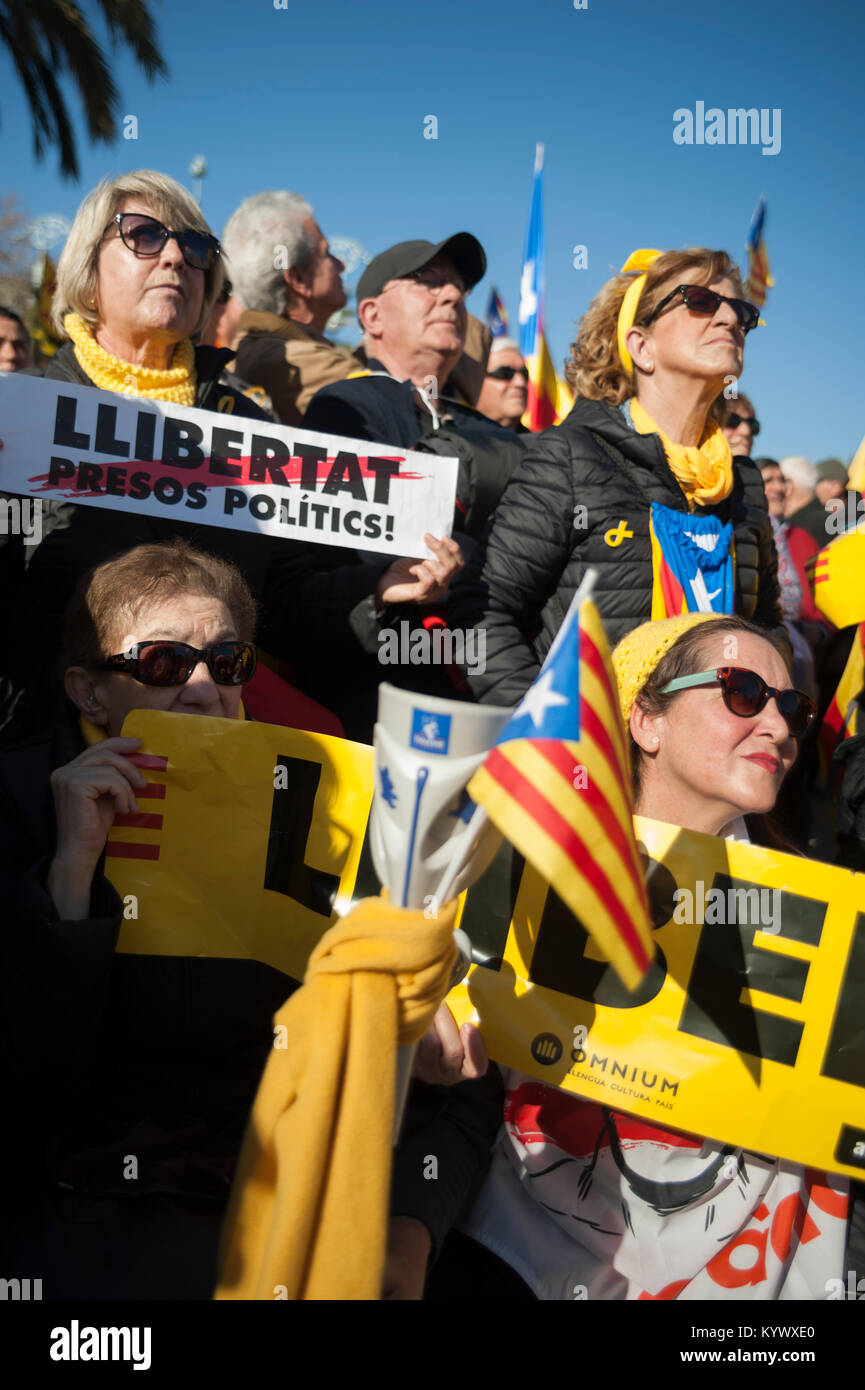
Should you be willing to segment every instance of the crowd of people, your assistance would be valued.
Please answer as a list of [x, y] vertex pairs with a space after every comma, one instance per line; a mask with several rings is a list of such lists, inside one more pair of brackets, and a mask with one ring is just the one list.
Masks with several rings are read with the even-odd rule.
[[[82, 203], [59, 260], [53, 314], [63, 346], [36, 366], [22, 318], [0, 305], [0, 369], [457, 458], [458, 478], [451, 535], [426, 535], [427, 555], [398, 557], [43, 499], [40, 543], [0, 533], [0, 892], [4, 905], [1, 1034], [16, 1144], [4, 1147], [2, 1258], [7, 1268], [43, 1270], [46, 1298], [210, 1298], [216, 1283], [218, 1242], [243, 1133], [272, 1039], [272, 1017], [299, 982], [255, 961], [116, 953], [124, 906], [105, 871], [104, 846], [114, 816], [138, 814], [139, 742], [122, 736], [125, 715], [137, 707], [270, 722], [371, 742], [381, 680], [427, 695], [516, 707], [534, 681], [587, 570], [611, 647], [631, 749], [637, 812], [699, 832], [763, 843], [862, 868], [865, 845], [835, 845], [815, 736], [851, 647], [852, 630], [837, 632], [814, 604], [807, 562], [858, 515], [842, 461], [752, 457], [761, 426], [753, 403], [739, 388], [747, 336], [759, 318], [727, 253], [705, 248], [635, 253], [602, 288], [581, 319], [564, 373], [576, 404], [559, 424], [535, 436], [524, 425], [529, 373], [516, 341], [492, 335], [465, 305], [487, 268], [483, 246], [470, 232], [398, 243], [373, 256], [356, 285], [360, 343], [352, 353], [326, 338], [327, 321], [347, 303], [340, 263], [302, 196], [263, 191], [238, 206], [218, 241], [189, 192], [162, 174], [144, 170], [101, 183]], [[495, 1066], [472, 1028], [459, 1034], [445, 1005], [419, 1050], [401, 1138], [395, 1148], [383, 1297], [397, 1299], [586, 1298], [825, 1298], [828, 1282], [865, 1258], [865, 1221], [857, 1185], [797, 1164], [642, 1122]], [[486, 660], [475, 667], [380, 663], [381, 635], [400, 623], [484, 632]], [[755, 1280], [737, 1282], [729, 1251], [787, 1198], [799, 1204], [798, 1233]], [[865, 804], [860, 752], [846, 749], [843, 799]], [[819, 1208], [820, 1239], [798, 1239]], [[424, 1178], [427, 1154], [437, 1155], [439, 1181]], [[127, 1155], [137, 1155], [139, 1180], [124, 1180]]]

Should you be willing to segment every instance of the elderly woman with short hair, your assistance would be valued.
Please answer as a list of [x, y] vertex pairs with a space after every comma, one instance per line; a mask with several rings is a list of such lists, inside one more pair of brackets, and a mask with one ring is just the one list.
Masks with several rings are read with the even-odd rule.
[[240, 719], [242, 689], [255, 670], [255, 602], [236, 566], [177, 541], [137, 547], [84, 575], [72, 598], [64, 633], [64, 698], [46, 730], [0, 753], [0, 899], [4, 906], [0, 948], [0, 1048], [10, 1122], [20, 1138], [2, 1156], [4, 1257], [15, 1268], [39, 1272], [45, 1298], [208, 1298], [212, 1286], [221, 1214], [247, 1115], [272, 1038], [271, 1017], [293, 987], [284, 973], [252, 960], [134, 954], [116, 950], [125, 905], [106, 873], [105, 844], [113, 819], [149, 808], [136, 799], [148, 783], [137, 762], [140, 740], [122, 735], [126, 714], [143, 708], [222, 719]]
[[209, 353], [197, 353], [191, 340], [206, 322], [221, 293], [225, 277], [219, 246], [193, 198], [179, 183], [155, 171], [143, 170], [101, 182], [82, 203], [58, 264], [53, 316], [57, 329], [71, 340], [61, 347], [44, 375], [181, 404], [217, 408], [221, 405], [212, 396], [220, 363]]

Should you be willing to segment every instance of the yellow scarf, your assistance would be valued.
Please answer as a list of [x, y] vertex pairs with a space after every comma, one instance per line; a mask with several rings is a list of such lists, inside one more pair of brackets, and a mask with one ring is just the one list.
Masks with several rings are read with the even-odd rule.
[[177, 344], [170, 369], [159, 370], [125, 362], [115, 357], [99, 345], [90, 324], [78, 314], [70, 313], [64, 317], [64, 329], [73, 343], [76, 358], [94, 385], [103, 390], [167, 401], [178, 405], [191, 406], [195, 404], [196, 389], [195, 354], [192, 342], [186, 339]]
[[697, 446], [687, 446], [676, 443], [663, 433], [641, 405], [635, 396], [629, 400], [630, 417], [635, 429], [642, 434], [657, 433], [660, 437], [666, 458], [671, 471], [685, 492], [692, 510], [697, 505], [712, 505], [728, 497], [733, 487], [733, 464], [729, 443], [720, 426], [711, 417], [707, 423], [701, 443]]
[[275, 1037], [250, 1117], [223, 1232], [217, 1300], [378, 1300], [385, 1260], [395, 1096], [396, 1048], [421, 1038], [447, 991], [456, 953], [452, 935], [457, 903], [444, 906], [435, 919], [427, 920], [422, 912], [397, 908], [382, 899], [366, 899], [326, 933], [310, 957], [304, 983], [275, 1014]]

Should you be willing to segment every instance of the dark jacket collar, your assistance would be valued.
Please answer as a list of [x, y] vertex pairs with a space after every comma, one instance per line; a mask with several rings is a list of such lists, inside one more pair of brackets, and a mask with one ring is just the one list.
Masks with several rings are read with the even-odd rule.
[[643, 435], [634, 430], [620, 409], [606, 403], [578, 397], [572, 410], [558, 428], [569, 432], [578, 428], [585, 428], [600, 436], [609, 444], [633, 461], [644, 466], [662, 465], [667, 470], [666, 460], [660, 438], [657, 434]]

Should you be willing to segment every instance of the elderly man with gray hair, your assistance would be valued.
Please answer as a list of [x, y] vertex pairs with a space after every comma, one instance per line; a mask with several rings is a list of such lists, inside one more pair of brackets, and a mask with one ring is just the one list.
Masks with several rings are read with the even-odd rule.
[[312, 396], [322, 387], [346, 377], [359, 364], [324, 338], [323, 331], [330, 316], [345, 305], [347, 297], [340, 278], [345, 265], [333, 255], [308, 203], [293, 192], [268, 190], [248, 198], [232, 215], [225, 228], [223, 242], [235, 293], [243, 309], [232, 345], [236, 350], [234, 369], [241, 378], [265, 389], [282, 424], [299, 425]]
[[788, 484], [788, 494], [785, 505], [785, 519], [790, 526], [804, 529], [821, 547], [830, 540], [826, 527], [826, 514], [823, 504], [816, 495], [817, 471], [813, 463], [803, 456], [789, 456], [780, 460], [780, 469]]

